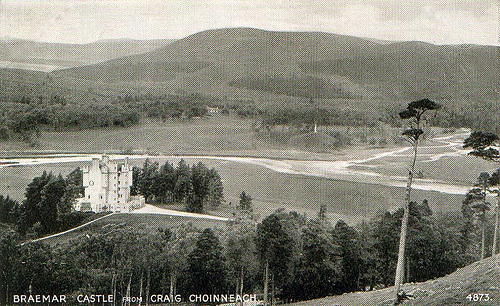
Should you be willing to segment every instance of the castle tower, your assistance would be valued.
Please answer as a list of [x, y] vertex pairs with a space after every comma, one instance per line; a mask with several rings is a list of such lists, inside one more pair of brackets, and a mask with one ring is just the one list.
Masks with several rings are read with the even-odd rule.
[[130, 188], [132, 184], [132, 171], [127, 157], [124, 162], [110, 161], [109, 156], [103, 155], [102, 159], [93, 158], [89, 166], [83, 167], [83, 186], [85, 190], [84, 198], [78, 200], [77, 205], [75, 205], [75, 210], [101, 212], [105, 211], [120, 212], [127, 212], [131, 210], [131, 203]]

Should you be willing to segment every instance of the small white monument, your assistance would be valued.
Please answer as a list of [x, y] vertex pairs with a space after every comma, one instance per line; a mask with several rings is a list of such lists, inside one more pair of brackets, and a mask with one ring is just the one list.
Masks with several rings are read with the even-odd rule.
[[109, 156], [103, 155], [101, 160], [98, 158], [93, 158], [90, 165], [83, 168], [83, 186], [85, 189], [85, 197], [77, 199], [74, 207], [76, 211], [84, 211], [103, 212], [107, 211], [116, 212], [128, 212], [134, 209], [141, 208], [146, 204], [143, 196], [130, 196], [130, 188], [132, 185], [132, 169], [128, 162], [128, 157], [123, 161], [110, 161]]

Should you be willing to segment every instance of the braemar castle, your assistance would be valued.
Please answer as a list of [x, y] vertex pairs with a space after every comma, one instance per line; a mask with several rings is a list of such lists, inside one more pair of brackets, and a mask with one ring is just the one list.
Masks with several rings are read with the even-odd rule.
[[132, 182], [132, 169], [126, 157], [123, 161], [110, 160], [108, 155], [103, 155], [101, 160], [98, 158], [93, 158], [90, 165], [83, 168], [83, 186], [85, 190], [84, 197], [77, 200], [74, 206], [76, 211], [85, 211], [102, 212], [106, 211], [117, 212], [127, 212], [145, 206], [144, 196], [130, 196], [130, 189]]

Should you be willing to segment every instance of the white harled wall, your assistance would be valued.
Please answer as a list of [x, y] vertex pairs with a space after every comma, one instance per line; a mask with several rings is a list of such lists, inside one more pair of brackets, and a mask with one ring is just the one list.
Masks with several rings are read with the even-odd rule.
[[110, 161], [108, 156], [104, 155], [100, 161], [98, 158], [93, 158], [90, 165], [83, 168], [83, 186], [85, 190], [84, 198], [77, 201], [76, 210], [82, 210], [82, 207], [88, 207], [88, 202], [90, 205], [90, 209], [95, 212], [109, 211], [118, 212], [127, 212], [131, 210], [131, 205], [130, 188], [132, 184], [132, 171], [127, 158], [124, 162]]

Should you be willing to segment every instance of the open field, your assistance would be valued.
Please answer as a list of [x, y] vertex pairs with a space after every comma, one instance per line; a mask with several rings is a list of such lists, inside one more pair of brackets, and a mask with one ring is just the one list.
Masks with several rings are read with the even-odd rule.
[[[107, 152], [122, 153], [126, 152], [157, 153], [172, 155], [197, 155], [201, 154], [243, 156], [255, 156], [277, 158], [332, 160], [332, 154], [352, 156], [368, 154], [382, 149], [375, 140], [373, 146], [368, 143], [352, 150], [329, 150], [328, 154], [307, 151], [296, 149], [296, 145], [287, 143], [285, 140], [257, 137], [252, 126], [259, 124], [257, 119], [243, 119], [236, 116], [215, 116], [188, 120], [173, 120], [165, 122], [148, 120], [140, 124], [127, 127], [109, 127], [98, 129], [93, 129], [54, 131], [50, 130], [42, 131], [38, 146], [34, 148], [25, 143], [18, 140], [0, 141], [1, 147], [0, 155], [9, 155], [9, 152], [15, 151], [24, 153], [29, 151], [78, 152], [100, 153]], [[376, 129], [364, 128], [334, 127], [320, 127], [320, 131], [341, 133], [355, 137], [361, 133], [368, 135], [370, 139], [376, 139], [381, 132]], [[394, 143], [388, 143], [386, 147], [394, 146]]]
[[209, 227], [214, 228], [222, 228], [226, 226], [226, 223], [222, 221], [176, 216], [149, 214], [116, 214], [109, 217], [105, 218], [93, 223], [88, 226], [66, 234], [44, 240], [44, 242], [53, 245], [64, 243], [87, 234], [92, 235], [100, 233], [106, 233], [112, 230], [117, 230], [117, 226], [120, 230], [127, 231], [132, 231], [145, 234], [157, 231], [159, 228], [164, 229], [168, 227], [176, 228], [182, 224], [190, 223], [197, 228], [202, 229]]

